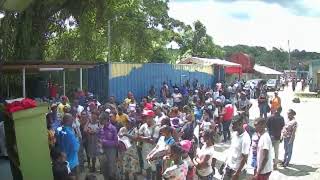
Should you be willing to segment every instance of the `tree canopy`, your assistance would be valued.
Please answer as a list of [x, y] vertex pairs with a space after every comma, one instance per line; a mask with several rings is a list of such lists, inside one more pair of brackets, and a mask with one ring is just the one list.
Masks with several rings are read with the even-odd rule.
[[[237, 45], [235, 46], [227, 46], [223, 47], [223, 49], [225, 53], [225, 58], [228, 59], [233, 53], [242, 52], [247, 54], [254, 58], [256, 63], [280, 70], [289, 69], [289, 55], [288, 51], [280, 48], [276, 48], [274, 47], [270, 50], [265, 49], [267, 48], [257, 46]], [[320, 53], [312, 52], [307, 52], [303, 50], [301, 51], [300, 51], [296, 49], [291, 52], [290, 51], [290, 56], [292, 67], [292, 69], [296, 69], [300, 62], [303, 66], [304, 64], [304, 69], [307, 70], [308, 68], [308, 62], [315, 59], [320, 59]]]
[[[287, 68], [287, 52], [282, 49], [274, 48], [270, 51], [262, 47], [251, 47], [243, 45], [219, 47], [214, 42], [214, 37], [207, 34], [206, 27], [198, 20], [191, 25], [187, 25], [180, 21], [168, 16], [168, 0], [49, 0], [45, 1], [39, 0], [34, 0], [23, 10], [18, 12], [3, 10], [5, 14], [4, 18], [0, 20], [1, 57], [5, 60], [43, 60], [47, 61], [54, 60], [87, 61], [106, 61], [110, 55], [110, 62], [133, 62], [137, 63], [156, 62], [174, 63], [181, 58], [188, 56], [194, 56], [212, 58], [227, 58], [234, 52], [244, 52], [254, 57], [258, 63], [279, 68]], [[294, 63], [303, 62], [320, 57], [319, 53], [313, 53], [295, 50], [291, 54]], [[172, 49], [166, 45], [174, 41], [180, 48]], [[107, 31], [110, 23], [110, 37]], [[107, 46], [110, 41], [110, 50]]]

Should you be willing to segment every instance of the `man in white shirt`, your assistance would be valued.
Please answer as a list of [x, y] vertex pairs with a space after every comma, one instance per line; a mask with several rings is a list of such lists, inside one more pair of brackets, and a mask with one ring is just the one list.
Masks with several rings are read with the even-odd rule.
[[166, 116], [162, 111], [162, 110], [161, 106], [157, 106], [153, 109], [155, 109], [155, 113], [156, 115], [154, 119], [156, 124], [156, 125], [160, 125], [162, 120], [165, 118], [166, 118]]
[[254, 175], [253, 179], [262, 180], [268, 180], [271, 173], [273, 169], [273, 150], [271, 138], [266, 130], [266, 121], [262, 118], [257, 118], [254, 123], [254, 124], [256, 131], [260, 137], [258, 144], [257, 151], [257, 168], [255, 171], [255, 175]]
[[245, 178], [245, 174], [242, 170], [244, 169], [244, 165], [246, 164], [248, 156], [250, 149], [251, 140], [249, 135], [243, 128], [243, 117], [238, 115], [233, 118], [232, 123], [232, 128], [234, 132], [232, 134], [231, 144], [229, 149], [229, 153], [227, 157], [226, 164], [226, 170], [224, 175], [223, 180], [238, 180], [243, 179]]
[[139, 129], [139, 135], [137, 139], [138, 141], [142, 142], [142, 154], [144, 167], [143, 168], [144, 175], [145, 175], [149, 178], [156, 175], [156, 168], [155, 164], [151, 163], [148, 162], [146, 158], [156, 145], [157, 140], [159, 136], [159, 130], [160, 132], [159, 126], [156, 125], [153, 118], [154, 118], [155, 114], [152, 110], [145, 110], [142, 114], [146, 121]]

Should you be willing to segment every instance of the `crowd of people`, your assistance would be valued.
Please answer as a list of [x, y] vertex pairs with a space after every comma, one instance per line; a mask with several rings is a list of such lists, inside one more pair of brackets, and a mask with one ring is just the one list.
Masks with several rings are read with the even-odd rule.
[[[100, 172], [106, 180], [118, 180], [137, 179], [141, 177], [148, 179], [192, 180], [196, 177], [201, 180], [211, 180], [215, 174], [215, 168], [222, 175], [222, 179], [243, 179], [249, 175], [245, 170], [249, 166], [255, 171], [249, 179], [266, 180], [273, 170], [277, 168], [279, 147], [280, 141], [284, 140], [285, 156], [282, 165], [287, 167], [290, 162], [297, 123], [294, 118], [296, 113], [291, 109], [288, 113], [288, 120], [286, 124], [281, 114], [281, 98], [276, 94], [269, 102], [267, 93], [262, 90], [258, 98], [260, 113], [261, 117], [254, 120], [254, 126], [249, 126], [249, 109], [253, 106], [247, 94], [243, 89], [243, 83], [237, 81], [229, 85], [222, 83], [217, 83], [213, 89], [198, 84], [198, 82], [192, 84], [186, 83], [180, 87], [170, 86], [164, 82], [158, 97], [154, 86], [150, 89], [147, 96], [138, 101], [132, 92], [128, 92], [127, 98], [118, 103], [112, 95], [103, 105], [90, 93], [85, 93], [80, 90], [76, 91], [71, 104], [68, 97], [62, 96], [59, 102], [50, 104], [50, 112], [46, 115], [49, 145], [51, 153], [53, 172], [55, 180], [78, 179], [80, 173], [89, 171], [87, 179], [96, 179], [95, 173]], [[220, 167], [216, 167], [217, 154], [213, 145], [220, 143], [230, 143], [228, 156]]]

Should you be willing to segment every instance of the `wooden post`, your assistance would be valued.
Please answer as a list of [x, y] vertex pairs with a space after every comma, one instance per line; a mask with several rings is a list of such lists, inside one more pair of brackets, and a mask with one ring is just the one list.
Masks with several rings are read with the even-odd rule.
[[22, 86], [23, 90], [22, 94], [25, 99], [26, 96], [26, 91], [25, 76], [25, 67], [23, 67], [22, 72]]
[[66, 94], [66, 89], [65, 76], [65, 70], [63, 70], [63, 91], [64, 97]]
[[82, 76], [82, 72], [83, 74], [82, 68], [80, 68], [80, 90], [83, 90], [83, 83], [82, 80], [83, 82]]

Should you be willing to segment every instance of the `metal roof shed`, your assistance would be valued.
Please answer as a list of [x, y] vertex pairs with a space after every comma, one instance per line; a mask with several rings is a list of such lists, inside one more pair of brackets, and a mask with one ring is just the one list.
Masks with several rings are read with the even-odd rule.
[[33, 71], [63, 71], [63, 92], [65, 96], [65, 69], [80, 69], [80, 89], [82, 89], [82, 69], [85, 68], [93, 68], [95, 65], [95, 63], [89, 62], [82, 62], [62, 61], [48, 61], [50, 62], [42, 61], [25, 61], [21, 60], [19, 61], [10, 61], [0, 65], [0, 70], [7, 73], [19, 71], [23, 70], [22, 71], [22, 93], [23, 97], [26, 97], [26, 70]]
[[193, 57], [189, 57], [180, 61], [178, 64], [194, 64], [209, 65], [207, 66], [213, 65], [217, 65], [227, 67], [241, 67], [241, 65], [236, 63], [230, 62], [228, 61], [215, 58], [213, 59], [205, 58]]
[[218, 81], [220, 81], [222, 75], [224, 78], [224, 74], [221, 75], [221, 70], [220, 66], [225, 67], [223, 73], [226, 73], [226, 70], [230, 71], [231, 68], [232, 70], [232, 72], [240, 75], [242, 71], [241, 70], [241, 65], [236, 63], [231, 62], [224, 60], [215, 58], [213, 59], [205, 58], [193, 57], [189, 57], [180, 61], [178, 64], [199, 64], [203, 65], [208, 66], [216, 65], [217, 71]]
[[284, 73], [275, 70], [268, 67], [256, 64], [254, 66], [254, 71], [255, 71], [262, 74], [269, 75], [281, 75]]

